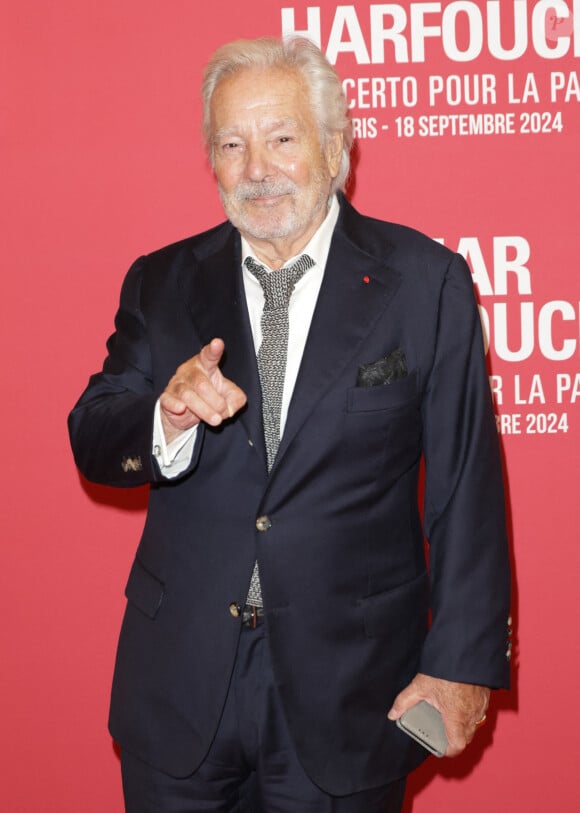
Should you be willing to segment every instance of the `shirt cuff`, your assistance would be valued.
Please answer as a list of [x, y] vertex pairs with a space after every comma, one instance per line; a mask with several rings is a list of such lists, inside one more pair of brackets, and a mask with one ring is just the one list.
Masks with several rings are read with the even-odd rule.
[[169, 479], [176, 477], [187, 469], [191, 462], [197, 431], [197, 425], [183, 431], [173, 440], [168, 445], [165, 438], [161, 417], [159, 400], [157, 400], [154, 413], [152, 453], [158, 464], [161, 475]]

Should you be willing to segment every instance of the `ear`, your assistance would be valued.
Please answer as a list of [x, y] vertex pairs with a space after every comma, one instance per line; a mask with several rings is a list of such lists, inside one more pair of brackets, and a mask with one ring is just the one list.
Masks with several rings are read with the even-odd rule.
[[341, 132], [334, 132], [327, 139], [324, 148], [325, 157], [330, 177], [334, 179], [338, 174], [340, 167], [343, 145], [343, 136]]

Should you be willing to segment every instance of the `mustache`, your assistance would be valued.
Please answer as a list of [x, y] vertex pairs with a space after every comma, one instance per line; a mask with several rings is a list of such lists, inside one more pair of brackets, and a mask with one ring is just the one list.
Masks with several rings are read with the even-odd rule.
[[231, 196], [236, 201], [253, 200], [263, 197], [285, 195], [295, 193], [298, 185], [288, 180], [281, 181], [241, 182], [236, 188]]

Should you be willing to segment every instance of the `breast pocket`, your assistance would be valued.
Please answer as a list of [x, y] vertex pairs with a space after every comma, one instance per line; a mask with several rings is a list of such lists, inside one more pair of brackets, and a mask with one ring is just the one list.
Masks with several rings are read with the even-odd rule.
[[413, 405], [417, 398], [417, 372], [415, 369], [406, 377], [392, 383], [373, 387], [352, 387], [347, 392], [347, 412], [351, 413], [360, 412], [373, 412], [404, 409], [407, 405]]

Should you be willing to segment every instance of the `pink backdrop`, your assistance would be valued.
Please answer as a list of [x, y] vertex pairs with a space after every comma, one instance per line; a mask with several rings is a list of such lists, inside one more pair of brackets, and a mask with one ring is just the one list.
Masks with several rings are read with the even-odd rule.
[[490, 339], [490, 358], [509, 489], [517, 636], [513, 693], [496, 695], [490, 720], [467, 755], [455, 761], [431, 761], [413, 776], [406, 812], [577, 811], [580, 803], [578, 722], [580, 717], [577, 593], [580, 553], [575, 526], [580, 442], [580, 287], [578, 276], [580, 93], [580, 2], [501, 2], [469, 2], [339, 6], [323, 0], [316, 6], [301, 1], [251, 0], [247, 3], [141, 0], [87, 2], [23, 0], [5, 5], [0, 26], [3, 262], [1, 308], [3, 376], [2, 556], [0, 566], [2, 613], [0, 807], [11, 813], [120, 813], [122, 806], [117, 756], [105, 725], [116, 637], [124, 605], [123, 589], [144, 517], [145, 491], [119, 492], [83, 483], [73, 466], [65, 428], [66, 413], [103, 357], [123, 276], [133, 257], [214, 224], [223, 217], [200, 144], [198, 91], [203, 64], [215, 46], [231, 38], [308, 28], [336, 64], [353, 105], [359, 136], [352, 201], [367, 213], [413, 225], [463, 251], [471, 262]]

